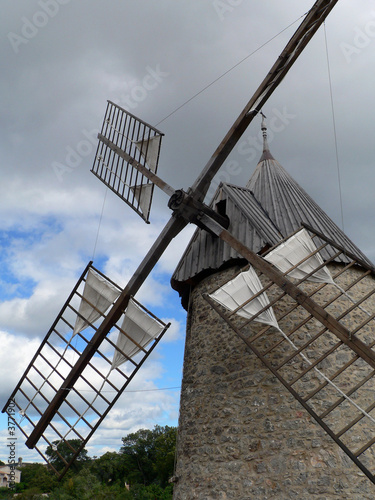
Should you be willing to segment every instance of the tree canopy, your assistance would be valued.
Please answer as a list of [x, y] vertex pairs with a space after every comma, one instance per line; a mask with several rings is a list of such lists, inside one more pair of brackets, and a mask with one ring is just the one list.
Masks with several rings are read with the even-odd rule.
[[120, 450], [123, 460], [125, 474], [127, 479], [130, 484], [136, 483], [140, 484], [149, 485], [155, 483], [164, 486], [168, 483], [168, 479], [173, 475], [177, 428], [167, 426], [163, 427], [156, 425], [153, 430], [145, 429], [141, 429], [122, 438], [123, 444]]
[[[57, 471], [61, 471], [66, 465], [65, 460], [68, 464], [72, 458], [74, 454], [73, 450], [77, 450], [81, 445], [81, 439], [71, 439], [63, 442], [55, 441], [50, 445], [46, 449], [46, 454], [48, 457], [51, 464]], [[88, 456], [87, 449], [83, 448], [73, 463], [71, 467], [72, 470], [78, 471], [89, 458]]]
[[[168, 479], [173, 475], [177, 428], [156, 426], [152, 430], [146, 429], [141, 429], [122, 438], [123, 445], [118, 452], [108, 452], [99, 457], [89, 458], [86, 450], [83, 449], [76, 463], [60, 483], [50, 467], [40, 463], [26, 464], [21, 467], [21, 483], [16, 485], [16, 491], [19, 495], [20, 500], [26, 500], [38, 498], [41, 493], [48, 493], [48, 497], [52, 500], [90, 500], [94, 499], [99, 500], [172, 500], [173, 485], [168, 483]], [[81, 444], [80, 440], [70, 440], [68, 444], [55, 442], [54, 447], [48, 446], [46, 453], [56, 470], [62, 470], [65, 466], [62, 456], [69, 463], [72, 453], [69, 444], [76, 448]], [[4, 497], [0, 494], [0, 498], [8, 498], [9, 489], [4, 489]]]

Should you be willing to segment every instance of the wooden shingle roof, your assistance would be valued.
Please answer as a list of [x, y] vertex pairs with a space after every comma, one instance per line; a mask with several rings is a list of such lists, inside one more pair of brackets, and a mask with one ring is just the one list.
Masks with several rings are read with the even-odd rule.
[[[264, 121], [262, 121], [264, 148], [262, 156], [246, 188], [227, 184], [220, 185], [210, 206], [227, 215], [230, 221], [229, 230], [232, 234], [255, 253], [260, 253], [264, 250], [275, 245], [302, 226], [303, 222], [355, 256], [361, 261], [373, 267], [372, 263], [299, 185], [273, 157], [269, 150]], [[183, 307], [187, 306], [187, 297], [191, 286], [198, 282], [204, 277], [226, 266], [234, 264], [242, 258], [228, 245], [221, 240], [200, 229], [197, 228], [171, 279], [171, 286], [181, 294]], [[336, 250], [328, 245], [322, 252], [322, 257], [326, 259], [334, 255]], [[340, 262], [348, 263], [351, 259], [340, 256]]]
[[[264, 122], [262, 126], [264, 137], [264, 149], [263, 154], [257, 166], [246, 187], [250, 190], [266, 212], [271, 220], [285, 237], [298, 229], [302, 224], [306, 224], [354, 255], [361, 261], [373, 266], [371, 262], [306, 192], [273, 157], [269, 150]], [[322, 257], [326, 259], [334, 255], [337, 251], [329, 245], [322, 253]], [[340, 258], [340, 262], [350, 262], [344, 258]]]

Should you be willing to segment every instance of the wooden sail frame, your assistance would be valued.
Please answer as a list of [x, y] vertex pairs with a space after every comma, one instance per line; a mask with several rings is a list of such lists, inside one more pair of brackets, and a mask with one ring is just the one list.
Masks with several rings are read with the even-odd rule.
[[138, 164], [156, 175], [163, 133], [111, 101], [108, 100], [101, 131], [98, 135], [99, 141], [93, 166], [91, 172], [133, 209], [148, 224], [154, 188], [153, 182], [133, 165]]
[[[246, 305], [242, 304], [232, 312], [220, 305], [209, 295], [205, 294], [204, 298], [221, 317], [340, 447], [375, 485], [375, 374], [375, 366], [372, 356], [368, 358], [355, 349], [353, 342], [359, 340], [366, 345], [367, 354], [374, 354], [375, 337], [373, 333], [375, 324], [375, 270], [351, 255], [318, 232], [309, 227], [309, 233], [317, 242], [317, 249], [306, 256], [305, 261], [329, 244], [337, 250], [336, 258], [342, 254], [351, 259], [349, 265], [337, 264], [334, 281], [342, 284], [341, 290], [328, 283], [312, 283], [308, 280], [314, 272], [334, 261], [333, 257], [294, 284], [303, 294], [307, 294], [310, 299], [346, 328], [348, 332], [348, 339], [339, 339], [335, 330], [330, 327], [330, 323], [323, 324], [312, 312], [306, 311], [303, 304], [293, 299], [289, 294], [254, 262], [253, 266], [264, 286], [248, 302], [255, 300], [259, 295], [266, 293], [270, 302], [250, 319], [241, 318], [237, 313]], [[261, 314], [271, 309], [274, 313], [280, 326], [280, 332], [272, 326], [255, 323]], [[292, 265], [284, 276], [292, 270]], [[356, 298], [352, 295], [355, 290]]]
[[[60, 479], [64, 476], [70, 466], [79, 455], [92, 436], [164, 335], [171, 323], [166, 324], [136, 300], [132, 298], [137, 307], [160, 324], [161, 333], [146, 346], [139, 345], [131, 336], [131, 332], [124, 331], [120, 321], [113, 325], [112, 333], [105, 337], [89, 362], [74, 384], [66, 393], [63, 404], [51, 418], [33, 447], [51, 467]], [[41, 419], [47, 413], [51, 401], [58, 391], [61, 384], [65, 379], [67, 370], [72, 370], [74, 363], [74, 357], [80, 357], [84, 348], [91, 342], [93, 334], [97, 329], [97, 325], [89, 322], [87, 327], [73, 336], [74, 324], [72, 318], [80, 316], [78, 302], [84, 300], [83, 290], [89, 271], [93, 270], [121, 292], [121, 288], [107, 278], [90, 262], [80, 277], [64, 305], [2, 411], [13, 417], [15, 423], [26, 439], [27, 444]], [[69, 461], [56, 448], [55, 453], [64, 464], [63, 470], [56, 470], [42, 447], [53, 447], [56, 442], [65, 444], [70, 451]], [[139, 348], [140, 354], [131, 358], [119, 348], [113, 336], [120, 333], [131, 339], [132, 343]], [[127, 360], [126, 367], [115, 367], [111, 370], [112, 360], [111, 352], [118, 352]], [[9, 402], [14, 402], [14, 406], [18, 411], [18, 415], [8, 413]], [[99, 323], [107, 317], [104, 312]], [[73, 446], [72, 440], [80, 444]]]

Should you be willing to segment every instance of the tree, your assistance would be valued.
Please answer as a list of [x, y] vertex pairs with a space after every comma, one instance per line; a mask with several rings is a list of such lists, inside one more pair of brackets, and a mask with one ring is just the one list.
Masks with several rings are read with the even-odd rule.
[[174, 473], [175, 455], [176, 451], [177, 429], [176, 427], [165, 426], [155, 440], [155, 456], [154, 469], [157, 475], [158, 481], [164, 488], [168, 484], [168, 480], [172, 477]]
[[21, 483], [18, 485], [16, 485], [17, 491], [20, 491], [31, 488], [39, 488], [41, 492], [48, 492], [52, 490], [57, 484], [57, 478], [55, 474], [47, 468], [44, 464], [40, 463], [24, 464], [21, 469]]
[[[54, 441], [51, 446], [49, 445], [46, 450], [46, 454], [49, 458], [50, 463], [57, 471], [61, 471], [66, 465], [65, 460], [68, 464], [72, 458], [74, 454], [73, 450], [77, 450], [81, 445], [81, 439], [72, 439], [65, 441]], [[83, 448], [71, 466], [71, 470], [77, 471], [81, 469], [83, 465], [89, 461], [87, 450]]]
[[109, 484], [113, 484], [117, 481], [124, 483], [125, 471], [123, 461], [121, 455], [115, 452], [106, 452], [105, 454], [95, 460], [93, 460], [90, 466], [91, 472], [95, 474], [98, 479], [102, 482]]
[[173, 475], [173, 471], [176, 441], [176, 428], [167, 426], [163, 427], [157, 425], [153, 430], [145, 429], [141, 429], [122, 438], [123, 444], [120, 450], [123, 460], [125, 476], [127, 480], [130, 484], [138, 483], [139, 484], [149, 485], [153, 483], [157, 483], [163, 486], [167, 483], [169, 477]]

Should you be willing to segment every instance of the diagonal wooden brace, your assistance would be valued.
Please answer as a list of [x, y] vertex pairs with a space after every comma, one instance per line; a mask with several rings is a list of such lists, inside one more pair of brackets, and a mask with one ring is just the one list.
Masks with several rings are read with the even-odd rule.
[[354, 335], [351, 336], [349, 331], [338, 321], [320, 306], [310, 297], [289, 280], [278, 270], [269, 263], [250, 250], [238, 240], [227, 230], [222, 227], [215, 221], [211, 219], [206, 215], [201, 215], [200, 219], [202, 224], [228, 244], [246, 259], [251, 264], [269, 278], [298, 303], [359, 356], [367, 362], [371, 367], [375, 368], [375, 352], [368, 346]]

